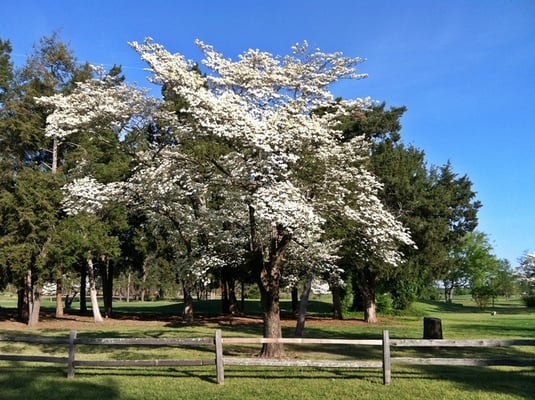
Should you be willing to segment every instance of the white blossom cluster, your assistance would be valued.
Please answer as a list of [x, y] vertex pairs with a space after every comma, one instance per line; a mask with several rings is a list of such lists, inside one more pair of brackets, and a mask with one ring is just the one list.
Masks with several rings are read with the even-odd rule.
[[113, 191], [111, 185], [105, 185], [98, 182], [93, 177], [83, 177], [85, 178], [76, 179], [72, 182], [64, 186], [63, 190], [64, 194], [64, 197], [62, 201], [64, 211], [68, 214], [75, 215], [81, 212], [92, 214], [97, 214], [103, 207], [103, 205], [111, 200]]
[[[149, 65], [154, 75], [152, 80], [173, 88], [175, 92], [189, 104], [188, 112], [200, 127], [197, 135], [214, 135], [231, 143], [235, 151], [218, 160], [231, 175], [235, 182], [249, 182], [250, 199], [259, 219], [269, 221], [268, 225], [281, 224], [293, 232], [318, 236], [323, 220], [313, 203], [306, 198], [306, 194], [292, 182], [292, 171], [304, 153], [313, 154], [318, 159], [331, 157], [337, 146], [333, 124], [337, 113], [317, 115], [311, 113], [314, 108], [325, 106], [332, 107], [333, 98], [329, 86], [340, 79], [362, 77], [355, 73], [354, 67], [363, 60], [342, 57], [339, 53], [327, 54], [317, 51], [308, 53], [306, 44], [294, 47], [294, 55], [281, 58], [256, 50], [248, 50], [235, 62], [224, 57], [210, 46], [200, 41], [196, 42], [205, 57], [202, 63], [214, 73], [202, 77], [190, 68], [192, 64], [179, 54], [172, 54], [149, 39], [142, 44], [131, 43]], [[353, 102], [338, 104], [340, 114], [348, 107], [355, 106]]]
[[520, 268], [519, 266], [521, 280], [532, 283], [535, 282], [535, 253], [527, 253], [520, 259]]
[[103, 127], [114, 129], [117, 133], [126, 128], [130, 124], [135, 124], [137, 119], [147, 118], [153, 111], [158, 101], [147, 96], [147, 91], [136, 88], [125, 83], [116, 83], [110, 76], [101, 76], [101, 77], [77, 83], [75, 89], [69, 94], [60, 93], [50, 96], [44, 96], [36, 98], [38, 103], [51, 107], [53, 112], [49, 114], [46, 120], [45, 136], [62, 140], [74, 133], [83, 131], [94, 132], [96, 128]]

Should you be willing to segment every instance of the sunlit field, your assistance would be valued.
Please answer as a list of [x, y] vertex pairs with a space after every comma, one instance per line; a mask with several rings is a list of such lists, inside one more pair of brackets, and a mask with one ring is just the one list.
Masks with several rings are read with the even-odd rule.
[[[298, 368], [225, 366], [225, 384], [217, 386], [214, 366], [192, 367], [172, 367], [78, 368], [74, 379], [66, 379], [66, 366], [61, 364], [0, 362], [0, 400], [19, 400], [31, 398], [60, 400], [65, 399], [293, 399], [429, 399], [535, 399], [535, 367], [471, 367], [449, 366], [393, 366], [391, 385], [383, 386], [381, 369], [337, 369], [302, 367]], [[53, 318], [53, 303], [48, 299], [44, 300], [42, 321], [39, 327], [31, 329], [13, 320], [16, 303], [14, 297], [0, 296], [0, 335], [38, 335], [66, 337], [70, 329], [75, 329], [80, 337], [213, 337], [215, 329], [222, 329], [223, 337], [248, 336], [262, 336], [258, 300], [246, 300], [244, 317], [218, 317], [219, 301], [195, 302], [196, 319], [193, 324], [184, 324], [180, 319], [181, 302], [118, 302], [114, 304], [115, 315], [100, 324], [93, 323], [90, 316], [79, 316], [76, 305], [60, 320]], [[401, 315], [382, 316], [378, 325], [364, 324], [361, 313], [351, 314], [342, 322], [329, 320], [330, 305], [325, 297], [311, 300], [304, 336], [316, 338], [380, 338], [384, 329], [389, 330], [391, 338], [422, 338], [424, 315], [442, 319], [444, 339], [508, 338], [535, 339], [535, 310], [523, 307], [519, 299], [497, 301], [492, 310], [481, 311], [467, 298], [458, 298], [452, 305], [441, 302], [420, 302]], [[211, 349], [196, 348], [192, 349], [144, 348], [127, 347], [113, 348], [102, 346], [96, 351], [86, 346], [79, 346], [84, 358], [113, 359], [119, 358], [132, 359], [178, 357], [211, 357]], [[447, 357], [535, 358], [535, 349], [526, 347], [473, 349], [409, 349], [393, 354]], [[285, 347], [287, 357], [362, 359], [380, 359], [381, 348], [296, 346]], [[0, 353], [27, 354], [65, 355], [65, 345], [34, 345], [0, 341]], [[296, 323], [290, 318], [290, 301], [283, 301], [283, 336], [292, 337]], [[259, 346], [229, 346], [224, 347], [225, 356], [255, 355]]]

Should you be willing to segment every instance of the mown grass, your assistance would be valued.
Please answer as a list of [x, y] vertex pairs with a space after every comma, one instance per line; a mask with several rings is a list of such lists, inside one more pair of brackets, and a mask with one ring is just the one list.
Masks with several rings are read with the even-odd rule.
[[[279, 368], [226, 366], [225, 371], [225, 385], [215, 384], [215, 367], [79, 368], [74, 379], [65, 379], [66, 368], [62, 365], [11, 362], [0, 362], [0, 400], [19, 400], [31, 398], [60, 400], [67, 399], [257, 399], [397, 399], [535, 399], [535, 367], [491, 367], [393, 366], [392, 385], [382, 386], [382, 371], [374, 369], [360, 369]], [[315, 323], [313, 319], [323, 317], [331, 311], [329, 304], [317, 298], [311, 304], [310, 314], [312, 318], [306, 325], [305, 336], [327, 338], [380, 338], [383, 329], [388, 329], [392, 338], [421, 338], [423, 330], [422, 320], [425, 315], [442, 319], [444, 337], [448, 339], [503, 338], [535, 338], [535, 311], [523, 308], [518, 300], [496, 303], [493, 309], [497, 312], [495, 316], [480, 310], [467, 298], [452, 304], [440, 302], [420, 302], [404, 315], [383, 316], [379, 325], [367, 325], [362, 323], [360, 314], [351, 315], [352, 320], [344, 324]], [[196, 304], [196, 314], [203, 318], [188, 326], [172, 316], [180, 315], [180, 306], [175, 302], [119, 303], [114, 306], [118, 319], [98, 325], [88, 324], [78, 331], [78, 337], [212, 337], [215, 329], [221, 328], [224, 336], [261, 336], [262, 324], [239, 324], [229, 319], [215, 320], [207, 317], [217, 312], [218, 302], [209, 301]], [[100, 346], [96, 354], [87, 346], [78, 346], [77, 351], [83, 359], [213, 358], [213, 349], [200, 347], [189, 349], [114, 347]], [[377, 359], [380, 355], [381, 349], [358, 346], [336, 347], [286, 346], [287, 355], [297, 358]], [[484, 349], [438, 349], [393, 351], [393, 355], [489, 357], [508, 357], [535, 358], [535, 349], [523, 347]], [[32, 345], [1, 343], [0, 353], [65, 355], [65, 345]], [[15, 329], [10, 325], [9, 335], [44, 335], [66, 337], [68, 329], [37, 328], [30, 331], [24, 327]], [[225, 346], [225, 356], [251, 355], [258, 351], [258, 346]], [[246, 313], [258, 316], [258, 302], [251, 301], [246, 304]], [[293, 324], [287, 323], [283, 329], [284, 336], [293, 337]], [[8, 321], [0, 316], [0, 334], [5, 334]], [[14, 307], [7, 299], [0, 297], [0, 307]], [[140, 320], [139, 324], [121, 324], [132, 318]], [[44, 310], [52, 309], [53, 304], [44, 302]], [[290, 304], [284, 302], [283, 314]]]
[[166, 368], [162, 369], [83, 369], [74, 379], [68, 380], [64, 377], [64, 369], [59, 367], [10, 365], [1, 368], [0, 383], [0, 399], [9, 400], [36, 398], [41, 400], [76, 399], [130, 399], [134, 400], [175, 399], [389, 399], [403, 400], [420, 399], [531, 399], [535, 390], [535, 374], [532, 369], [451, 367], [404, 367], [396, 371], [392, 385], [382, 386], [380, 370], [361, 370], [357, 371], [341, 370], [250, 368], [227, 367], [225, 385], [217, 385], [214, 381], [214, 372], [210, 369], [197, 367], [185, 369]]

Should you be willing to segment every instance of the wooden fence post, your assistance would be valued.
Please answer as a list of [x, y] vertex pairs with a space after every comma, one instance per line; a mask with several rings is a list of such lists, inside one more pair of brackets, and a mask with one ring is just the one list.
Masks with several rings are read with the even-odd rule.
[[215, 338], [216, 356], [215, 363], [216, 361], [217, 383], [220, 384], [224, 384], [224, 371], [223, 356], [222, 337], [222, 333], [220, 329], [215, 330]]
[[74, 363], [75, 359], [75, 341], [77, 334], [76, 330], [71, 330], [69, 336], [69, 346], [68, 367], [68, 372], [67, 377], [69, 378], [73, 378], [75, 373], [75, 367]]
[[383, 385], [387, 385], [391, 383], [391, 364], [390, 347], [389, 330], [383, 330]]

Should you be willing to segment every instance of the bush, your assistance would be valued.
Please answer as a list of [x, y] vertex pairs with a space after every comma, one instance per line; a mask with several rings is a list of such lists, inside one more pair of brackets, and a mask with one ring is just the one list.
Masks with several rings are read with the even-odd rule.
[[392, 314], [394, 310], [392, 297], [388, 294], [380, 294], [376, 296], [376, 304], [377, 312], [383, 314]]
[[244, 297], [248, 299], [259, 299], [260, 297], [260, 292], [258, 286], [255, 284], [249, 284], [251, 285], [246, 285], [244, 292]]
[[494, 300], [495, 293], [492, 287], [486, 286], [482, 286], [480, 287], [476, 287], [472, 288], [471, 293], [472, 297], [478, 306], [481, 310], [485, 310], [489, 303]]
[[522, 300], [526, 307], [532, 308], [535, 307], [535, 295], [528, 295], [522, 297]]

